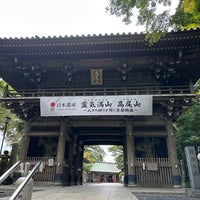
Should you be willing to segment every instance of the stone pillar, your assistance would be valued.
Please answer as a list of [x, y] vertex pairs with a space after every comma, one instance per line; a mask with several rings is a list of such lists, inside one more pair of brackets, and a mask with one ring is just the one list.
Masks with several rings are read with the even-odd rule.
[[10, 164], [9, 165], [11, 166], [15, 164], [17, 160], [18, 151], [19, 147], [18, 149], [18, 143], [13, 143], [12, 145], [12, 149], [10, 159]]
[[30, 122], [26, 122], [24, 128], [22, 137], [21, 142], [21, 146], [20, 151], [19, 160], [25, 161], [27, 156], [29, 141], [28, 134], [30, 130]]
[[116, 174], [114, 174], [113, 177], [113, 182], [117, 182]]
[[66, 137], [67, 131], [66, 124], [67, 123], [63, 122], [62, 121], [60, 129], [60, 133], [58, 142], [57, 157], [57, 163], [55, 179], [55, 185], [62, 185], [63, 183], [63, 175], [64, 159], [65, 149], [66, 141]]
[[104, 175], [104, 182], [107, 182], [107, 175]]
[[166, 125], [168, 136], [168, 152], [171, 163], [172, 169], [172, 173], [173, 187], [181, 187], [181, 181], [180, 172], [177, 156], [175, 141], [173, 130], [172, 122], [168, 121]]
[[133, 133], [133, 129], [132, 125], [130, 121], [127, 121], [126, 128], [126, 140], [127, 150], [126, 148], [127, 152], [127, 164], [126, 162], [127, 166], [128, 174], [127, 178], [128, 186], [135, 186], [136, 184], [136, 183], [135, 164], [134, 166], [135, 151]]
[[185, 151], [187, 164], [189, 177], [190, 180], [190, 184], [192, 189], [196, 189], [200, 190], [200, 175], [199, 170], [195, 148], [194, 146], [187, 146], [186, 148], [185, 146]]

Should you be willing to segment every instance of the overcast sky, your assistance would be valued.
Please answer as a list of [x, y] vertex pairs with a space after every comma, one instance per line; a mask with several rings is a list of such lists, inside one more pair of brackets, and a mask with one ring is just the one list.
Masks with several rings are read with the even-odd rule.
[[39, 36], [48, 36], [81, 35], [105, 33], [129, 32], [133, 30], [132, 26], [128, 26], [122, 23], [120, 18], [114, 16], [110, 16], [105, 10], [106, 5], [107, 7], [108, 0], [0, 0], [0, 22], [1, 26], [0, 37], [27, 37], [38, 35]]
[[[136, 22], [134, 22], [130, 25], [126, 25], [122, 22], [122, 18], [110, 15], [105, 9], [108, 4], [109, 0], [0, 0], [0, 37], [18, 37], [47, 36], [54, 36], [77, 35], [100, 34], [121, 33], [136, 32], [140, 33], [143, 30], [141, 26], [135, 26]], [[174, 5], [178, 0], [173, 0]]]

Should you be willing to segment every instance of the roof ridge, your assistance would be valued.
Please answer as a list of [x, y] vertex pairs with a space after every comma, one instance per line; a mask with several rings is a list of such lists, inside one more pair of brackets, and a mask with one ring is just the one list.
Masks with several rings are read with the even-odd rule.
[[[122, 36], [127, 36], [132, 35], [130, 36], [136, 35], [134, 36], [143, 35], [146, 33], [142, 32], [138, 33], [136, 32], [134, 33], [130, 32], [126, 33], [124, 32], [122, 33], [107, 33], [101, 34], [103, 33], [95, 34], [90, 34], [84, 35], [86, 34], [69, 35], [65, 35], [61, 36], [62, 35], [56, 36], [38, 36], [38, 35], [27, 37], [11, 37], [7, 38], [7, 37], [2, 38], [0, 37], [1, 40], [31, 40], [36, 39], [34, 40], [41, 39], [57, 39], [74, 38], [88, 38], [99, 37]], [[185, 30], [174, 30], [174, 29], [167, 33], [172, 33], [191, 32], [200, 30], [200, 28], [195, 28], [197, 29], [192, 29], [188, 30], [184, 29]]]

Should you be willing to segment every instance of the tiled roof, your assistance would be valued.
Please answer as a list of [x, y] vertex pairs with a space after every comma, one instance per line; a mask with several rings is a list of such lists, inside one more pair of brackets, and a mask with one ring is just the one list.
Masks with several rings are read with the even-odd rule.
[[46, 57], [50, 56], [59, 57], [63, 57], [66, 59], [94, 57], [98, 56], [103, 57], [111, 56], [114, 57], [120, 57], [122, 53], [124, 57], [125, 56], [157, 53], [162, 50], [166, 51], [170, 51], [180, 49], [191, 49], [199, 47], [200, 35], [200, 29], [195, 30], [187, 31], [170, 32], [157, 43], [150, 47], [147, 41], [145, 41], [145, 34], [136, 34], [128, 33], [130, 34], [91, 35], [55, 37], [40, 37], [36, 36], [31, 38], [6, 38], [0, 39], [0, 56], [5, 57]]
[[[57, 39], [76, 38], [74, 39], [83, 38], [87, 38], [104, 37], [110, 37], [115, 36], [113, 37], [120, 36], [127, 36], [125, 35], [138, 36], [144, 35], [146, 34], [142, 32], [140, 33], [135, 32], [135, 33], [130, 32], [128, 33], [115, 33], [106, 34], [108, 33], [102, 34], [91, 34], [83, 35], [85, 34], [75, 35], [70, 35], [48, 36], [37, 36], [37, 35], [30, 37], [9, 37], [0, 38], [0, 42], [2, 40], [42, 40], [46, 39], [47, 40]], [[167, 33], [167, 34], [182, 33], [195, 32], [200, 30], [200, 28], [195, 28], [197, 29], [186, 30], [176, 31], [172, 30], [172, 31]]]
[[90, 171], [93, 172], [106, 172], [115, 173], [119, 173], [121, 170], [118, 169], [116, 164], [114, 163], [98, 162], [100, 163], [94, 163]]

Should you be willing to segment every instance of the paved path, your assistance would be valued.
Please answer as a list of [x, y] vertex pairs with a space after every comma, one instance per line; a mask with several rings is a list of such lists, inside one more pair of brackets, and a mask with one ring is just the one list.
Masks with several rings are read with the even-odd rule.
[[[162, 194], [167, 194], [167, 193], [179, 195], [184, 194], [185, 189], [171, 189], [149, 188], [135, 188], [125, 187], [121, 184], [117, 183], [93, 183], [89, 184], [85, 184], [81, 186], [72, 186], [68, 187], [54, 186], [34, 186], [34, 191], [32, 195], [32, 200], [141, 200], [135, 196], [139, 194], [157, 193]], [[10, 198], [8, 197], [0, 198], [0, 200], [7, 200]], [[1, 188], [3, 186], [0, 186], [0, 190]]]
[[[51, 187], [44, 191], [40, 191], [36, 192], [33, 193], [33, 200], [57, 200], [55, 199], [64, 200], [115, 200], [137, 200], [137, 198], [132, 194], [130, 189], [124, 187], [120, 184], [104, 183], [99, 184], [95, 183], [91, 184], [86, 184], [82, 186], [61, 187]], [[47, 198], [48, 190], [51, 195], [50, 194]]]

